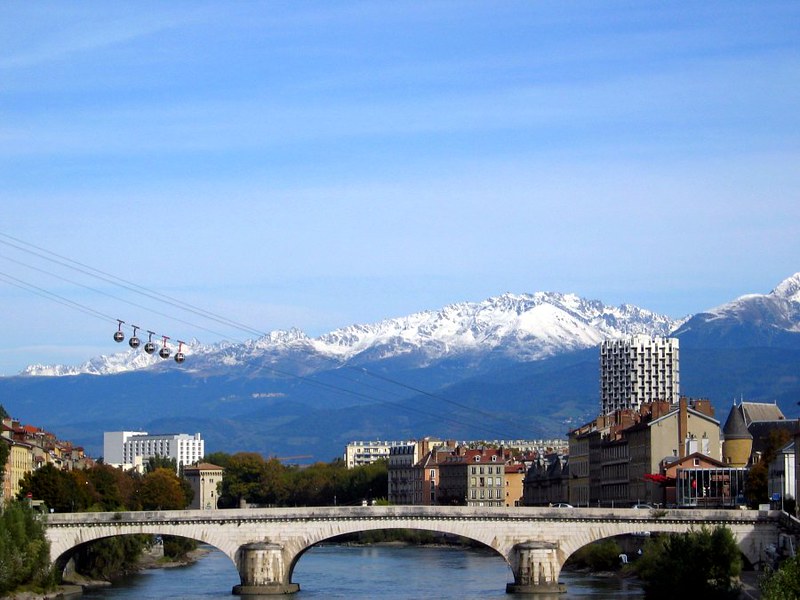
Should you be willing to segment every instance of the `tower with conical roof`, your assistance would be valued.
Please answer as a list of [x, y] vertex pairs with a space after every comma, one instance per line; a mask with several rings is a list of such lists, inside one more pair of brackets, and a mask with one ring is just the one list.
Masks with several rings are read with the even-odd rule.
[[723, 437], [722, 448], [723, 462], [730, 467], [745, 467], [749, 462], [753, 445], [753, 438], [746, 425], [741, 405], [734, 404], [730, 412], [723, 428]]

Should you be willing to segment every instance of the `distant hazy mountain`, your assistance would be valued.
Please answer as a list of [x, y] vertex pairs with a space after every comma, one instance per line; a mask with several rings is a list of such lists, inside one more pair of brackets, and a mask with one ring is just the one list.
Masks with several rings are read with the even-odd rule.
[[631, 305], [612, 307], [567, 293], [506, 294], [477, 303], [462, 303], [368, 325], [353, 325], [312, 339], [299, 330], [276, 332], [242, 344], [188, 345], [186, 362], [181, 365], [134, 351], [99, 357], [79, 367], [31, 366], [19, 376], [0, 378], [0, 400], [9, 412], [29, 423], [43, 426], [99, 455], [103, 430], [129, 430], [202, 432], [208, 451], [254, 451], [281, 456], [298, 455], [326, 461], [340, 455], [346, 442], [356, 439], [402, 439], [432, 435], [462, 439], [499, 439], [565, 436], [568, 430], [596, 415], [599, 404], [598, 346], [602, 340], [636, 334], [675, 335], [681, 338], [681, 390], [686, 395], [711, 398], [722, 420], [733, 398], [777, 401], [788, 416], [795, 416], [800, 390], [800, 272], [764, 295], [750, 295], [679, 322]]

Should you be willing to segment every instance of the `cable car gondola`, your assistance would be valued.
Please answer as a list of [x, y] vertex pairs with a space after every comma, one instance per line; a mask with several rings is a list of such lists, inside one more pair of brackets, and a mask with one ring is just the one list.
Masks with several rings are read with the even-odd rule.
[[132, 325], [133, 331], [133, 335], [129, 340], [129, 346], [134, 349], [138, 348], [140, 345], [140, 340], [136, 335], [138, 328], [138, 326]]
[[148, 330], [149, 336], [148, 342], [144, 346], [144, 351], [148, 354], [154, 354], [156, 347], [152, 340], [152, 336], [156, 333]]
[[118, 342], [118, 343], [123, 341], [125, 337], [124, 334], [121, 329], [123, 324], [124, 324], [124, 321], [118, 319], [118, 331], [114, 333], [113, 337], [114, 341]]
[[167, 344], [168, 336], [163, 336], [163, 344], [159, 352], [159, 356], [163, 359], [169, 358], [171, 352]]
[[182, 351], [182, 346], [184, 342], [178, 340], [179, 345], [179, 349], [175, 355], [174, 359], [176, 363], [183, 363], [185, 360], [185, 355]]

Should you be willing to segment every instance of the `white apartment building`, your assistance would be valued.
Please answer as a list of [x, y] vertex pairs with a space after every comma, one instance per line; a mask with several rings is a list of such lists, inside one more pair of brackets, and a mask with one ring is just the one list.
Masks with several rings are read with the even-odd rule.
[[349, 469], [374, 463], [378, 460], [383, 459], [388, 459], [392, 447], [413, 446], [417, 443], [413, 440], [408, 441], [354, 441], [347, 444], [345, 449], [344, 458], [346, 466]]
[[644, 335], [637, 335], [630, 338], [618, 340], [607, 340], [601, 344], [600, 354], [601, 374], [601, 414], [608, 414], [620, 409], [629, 409], [638, 410], [642, 404], [654, 401], [665, 401], [676, 404], [680, 398], [679, 379], [679, 340], [675, 338], [654, 338]]
[[103, 437], [103, 459], [105, 464], [117, 466], [125, 464], [123, 457], [124, 444], [126, 440], [134, 436], [146, 436], [148, 432], [134, 431], [116, 431], [112, 432], [104, 432]]
[[183, 433], [177, 434], [157, 434], [151, 435], [146, 432], [104, 432], [104, 460], [107, 464], [129, 466], [145, 463], [149, 458], [158, 456], [175, 459], [179, 470], [182, 466], [190, 465], [201, 460], [204, 455], [204, 443], [199, 432], [193, 435]]

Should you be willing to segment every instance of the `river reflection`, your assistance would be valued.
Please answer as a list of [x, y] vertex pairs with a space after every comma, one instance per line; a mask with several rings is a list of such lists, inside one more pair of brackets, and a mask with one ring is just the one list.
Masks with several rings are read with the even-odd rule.
[[[490, 551], [447, 547], [411, 546], [352, 546], [331, 545], [312, 548], [300, 558], [293, 575], [293, 581], [300, 584], [301, 591], [292, 596], [297, 600], [321, 598], [371, 599], [376, 598], [461, 600], [466, 599], [496, 600], [526, 598], [530, 600], [530, 596], [505, 593], [506, 583], [513, 582], [513, 575], [504, 560]], [[112, 600], [154, 598], [168, 600], [211, 599], [232, 599], [232, 586], [239, 583], [238, 574], [231, 560], [219, 551], [213, 550], [196, 563], [187, 567], [149, 570], [116, 582], [114, 586], [85, 594], [83, 598]], [[636, 581], [594, 577], [564, 571], [560, 582], [567, 585], [567, 593], [552, 596], [560, 600], [585, 598], [599, 600], [644, 598], [641, 588]], [[551, 600], [546, 596], [537, 596], [536, 600]]]

